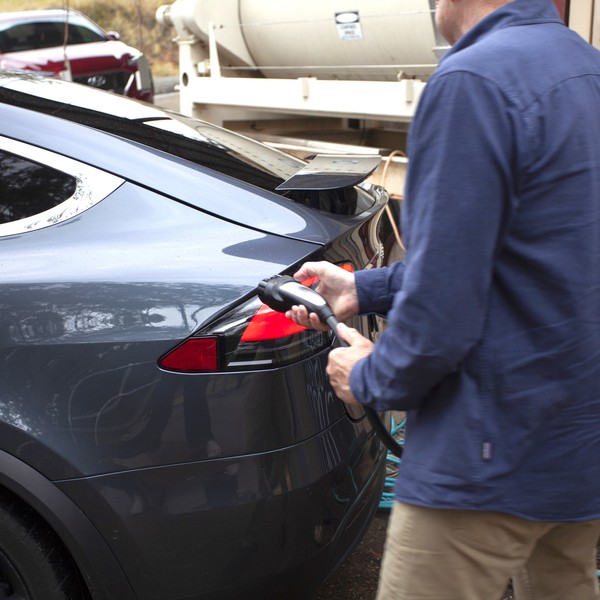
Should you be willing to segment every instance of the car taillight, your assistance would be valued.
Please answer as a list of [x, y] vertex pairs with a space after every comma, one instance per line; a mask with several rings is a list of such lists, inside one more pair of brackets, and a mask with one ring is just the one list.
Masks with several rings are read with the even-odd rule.
[[182, 372], [209, 372], [218, 370], [218, 342], [217, 338], [212, 337], [199, 337], [197, 338], [190, 338], [159, 359], [159, 364], [163, 369]]
[[286, 318], [284, 314], [276, 312], [263, 304], [257, 298], [244, 304], [170, 351], [159, 360], [159, 367], [168, 370], [182, 372], [208, 372], [265, 369], [286, 365], [303, 359], [329, 346], [331, 342], [331, 334], [307, 329]]
[[[192, 373], [268, 369], [297, 362], [330, 346], [333, 336], [331, 332], [321, 332], [305, 328], [286, 318], [284, 314], [275, 311], [255, 298], [237, 307], [216, 321], [186, 340], [159, 359], [158, 363], [161, 368], [172, 371]], [[301, 283], [310, 286], [318, 285], [318, 278], [312, 277]], [[353, 270], [351, 264], [342, 264], [341, 267], [349, 271]]]

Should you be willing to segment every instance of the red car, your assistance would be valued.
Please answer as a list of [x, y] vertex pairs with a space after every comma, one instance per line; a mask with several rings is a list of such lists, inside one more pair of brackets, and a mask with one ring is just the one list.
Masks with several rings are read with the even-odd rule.
[[0, 12], [0, 69], [31, 70], [109, 91], [149, 102], [153, 102], [153, 85], [150, 67], [143, 53], [121, 42], [117, 33], [107, 33], [87, 17], [73, 10], [53, 9], [16, 12]]

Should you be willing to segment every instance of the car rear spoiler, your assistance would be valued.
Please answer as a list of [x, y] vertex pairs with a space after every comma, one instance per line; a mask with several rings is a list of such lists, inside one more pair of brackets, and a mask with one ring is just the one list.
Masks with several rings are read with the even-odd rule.
[[382, 158], [378, 155], [326, 155], [318, 154], [308, 164], [275, 189], [280, 190], [322, 190], [339, 189], [357, 185], [371, 175], [379, 165]]

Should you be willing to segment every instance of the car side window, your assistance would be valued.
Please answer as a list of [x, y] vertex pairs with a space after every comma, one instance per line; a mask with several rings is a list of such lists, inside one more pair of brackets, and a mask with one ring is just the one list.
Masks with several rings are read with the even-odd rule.
[[[41, 21], [19, 24], [15, 25], [0, 32], [0, 51], [5, 52], [12, 52], [63, 46], [65, 39], [65, 23], [58, 21]], [[96, 31], [79, 23], [69, 23], [67, 44], [78, 44], [104, 41], [106, 38]]]
[[34, 37], [33, 42], [38, 49], [62, 46], [64, 42], [64, 25], [60, 23], [48, 22], [41, 22], [34, 25]]
[[16, 140], [0, 136], [0, 237], [30, 232], [61, 223], [79, 215], [104, 199], [124, 183], [123, 179], [65, 156]]
[[105, 38], [95, 31], [81, 24], [69, 24], [68, 40], [68, 44], [78, 44], [105, 41]]
[[61, 24], [52, 22], [29, 22], [15, 25], [4, 31], [2, 37], [2, 44], [5, 52], [12, 52], [46, 48], [60, 46], [63, 44], [64, 35], [61, 31]]
[[29, 217], [47, 210], [65, 201], [75, 193], [77, 182], [74, 177], [45, 165], [39, 164], [25, 158], [0, 149], [0, 223], [5, 223]]
[[33, 33], [33, 27], [29, 24], [19, 24], [6, 29], [1, 32], [0, 41], [3, 52], [14, 52], [28, 50], [34, 48], [31, 44]]

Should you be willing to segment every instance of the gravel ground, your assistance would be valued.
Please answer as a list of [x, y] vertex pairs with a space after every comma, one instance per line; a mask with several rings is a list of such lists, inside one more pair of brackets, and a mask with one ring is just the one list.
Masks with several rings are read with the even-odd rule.
[[375, 516], [365, 537], [335, 575], [317, 594], [313, 600], [371, 600], [375, 598], [380, 564], [383, 552], [383, 548], [389, 512], [385, 511], [378, 511]]

